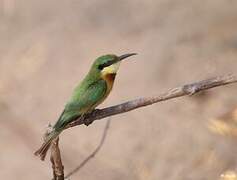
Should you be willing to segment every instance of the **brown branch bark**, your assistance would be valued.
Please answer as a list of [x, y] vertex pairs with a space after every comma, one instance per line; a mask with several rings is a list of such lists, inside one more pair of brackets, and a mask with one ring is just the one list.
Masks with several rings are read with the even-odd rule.
[[53, 180], [64, 180], [64, 167], [62, 163], [60, 151], [59, 146], [59, 138], [58, 138], [54, 140], [51, 145], [51, 155], [50, 159], [52, 164], [53, 174]]
[[[192, 95], [197, 93], [201, 91], [207, 90], [215, 87], [222, 86], [229, 84], [236, 83], [237, 81], [237, 77], [232, 75], [222, 76], [216, 77], [201, 81], [189, 84], [171, 89], [164, 93], [157, 96], [137, 99], [113, 106], [102, 109], [101, 110], [97, 109], [83, 117], [84, 118], [79, 118], [68, 125], [67, 128], [69, 128], [80, 125], [85, 124], [90, 125], [93, 121], [97, 120], [104, 119], [103, 118], [123, 113], [142, 107], [154, 104], [163, 101], [183, 96]], [[53, 165], [53, 169], [55, 180], [64, 180], [63, 174], [63, 167], [57, 140], [51, 147], [51, 160]]]
[[137, 99], [113, 106], [102, 109], [101, 110], [97, 109], [92, 112], [88, 114], [83, 118], [79, 118], [68, 125], [67, 128], [73, 127], [76, 126], [83, 124], [89, 124], [96, 120], [99, 120], [109, 116], [111, 116], [123, 113], [142, 107], [154, 104], [159, 102], [164, 101], [171, 99], [180, 97], [182, 96], [193, 95], [201, 91], [202, 91], [216, 87], [225, 85], [235, 83], [237, 82], [237, 77], [233, 75], [225, 75], [227, 76], [222, 76], [216, 77], [201, 81], [189, 84], [171, 89], [164, 93], [157, 96]]

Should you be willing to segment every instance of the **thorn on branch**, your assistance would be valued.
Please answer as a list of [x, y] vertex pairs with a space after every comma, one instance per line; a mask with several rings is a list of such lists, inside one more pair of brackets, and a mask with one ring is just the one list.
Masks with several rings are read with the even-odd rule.
[[186, 85], [184, 86], [183, 87], [183, 91], [187, 94], [191, 96], [199, 92], [200, 90], [197, 86], [191, 85]]

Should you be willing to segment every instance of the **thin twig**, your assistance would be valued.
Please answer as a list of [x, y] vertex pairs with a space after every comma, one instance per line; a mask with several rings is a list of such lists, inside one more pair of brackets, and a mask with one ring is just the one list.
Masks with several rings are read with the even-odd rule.
[[110, 123], [110, 119], [106, 122], [106, 126], [105, 126], [101, 140], [99, 144], [93, 152], [83, 161], [74, 169], [65, 176], [65, 178], [68, 178], [77, 172], [83, 167], [85, 167], [83, 166], [94, 157], [95, 157], [95, 156], [100, 150], [104, 143], [107, 136], [108, 131], [109, 129]]
[[118, 114], [123, 113], [142, 107], [154, 104], [159, 102], [164, 101], [171, 99], [176, 98], [183, 96], [192, 95], [197, 93], [201, 91], [207, 90], [215, 87], [222, 86], [229, 84], [236, 83], [237, 81], [237, 77], [233, 75], [225, 75], [227, 76], [222, 76], [216, 77], [201, 81], [189, 84], [169, 90], [166, 92], [157, 96], [145, 98], [141, 98], [130, 101], [117, 105], [109, 107], [102, 109], [101, 110], [97, 109], [88, 114], [83, 118], [80, 118], [74, 121], [67, 126], [67, 128], [69, 128], [80, 125], [85, 124], [89, 124], [96, 120], [99, 120], [109, 116], [117, 115]]

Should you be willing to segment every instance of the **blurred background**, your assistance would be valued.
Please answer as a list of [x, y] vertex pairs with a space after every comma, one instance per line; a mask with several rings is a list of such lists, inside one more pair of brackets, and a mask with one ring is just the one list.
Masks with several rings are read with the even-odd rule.
[[[99, 108], [112, 105], [143, 96], [152, 96], [163, 92], [168, 89], [188, 83], [223, 74], [235, 73], [237, 65], [237, 0], [208, 0], [204, 1], [192, 0], [150, 0], [142, 1], [136, 0], [128, 1], [122, 0], [114, 1], [106, 0], [96, 1], [60, 0], [42, 1], [30, 0], [0, 0], [0, 7], [0, 126], [0, 174], [2, 179], [18, 179], [31, 180], [50, 179], [52, 173], [49, 158], [44, 163], [32, 154], [42, 144], [42, 136], [48, 124], [56, 121], [73, 89], [86, 73], [94, 59], [102, 54], [113, 53], [120, 55], [124, 53], [137, 52], [139, 55], [122, 64], [113, 91], [108, 98]], [[203, 180], [236, 179], [237, 155], [237, 107], [236, 84], [214, 89], [191, 97], [183, 97], [112, 117], [112, 123], [104, 146], [94, 159], [89, 162], [81, 171], [74, 175], [71, 179], [79, 179], [94, 180], [98, 179], [119, 180], [123, 179], [134, 180]], [[99, 142], [106, 121], [98, 121], [88, 127], [82, 126], [65, 131], [61, 137], [60, 144], [66, 174], [92, 152]]]

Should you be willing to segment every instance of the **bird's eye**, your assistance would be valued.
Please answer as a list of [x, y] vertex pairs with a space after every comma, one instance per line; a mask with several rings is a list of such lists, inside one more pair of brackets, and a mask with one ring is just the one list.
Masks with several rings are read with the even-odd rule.
[[98, 68], [99, 70], [103, 70], [104, 66], [103, 65], [99, 65]]

